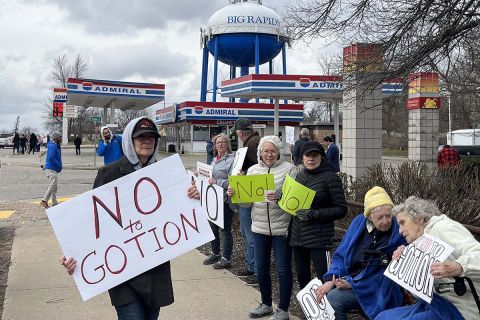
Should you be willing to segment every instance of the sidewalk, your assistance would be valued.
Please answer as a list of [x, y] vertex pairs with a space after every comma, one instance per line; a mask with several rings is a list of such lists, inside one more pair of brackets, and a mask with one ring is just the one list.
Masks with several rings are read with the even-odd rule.
[[[10, 218], [12, 223], [17, 226], [14, 240], [3, 314], [2, 320], [59, 319], [79, 320], [116, 319], [115, 313], [106, 293], [96, 297], [86, 302], [82, 301], [72, 278], [68, 276], [59, 262], [61, 251], [44, 211], [37, 205], [32, 204], [31, 201], [10, 201], [1, 204], [17, 212]], [[247, 286], [230, 272], [216, 270], [209, 266], [203, 266], [202, 261], [205, 257], [195, 249], [171, 261], [175, 299], [175, 304], [161, 309], [160, 319], [248, 319], [248, 312], [260, 301], [260, 294], [256, 289]], [[291, 319], [298, 319], [292, 315]]]

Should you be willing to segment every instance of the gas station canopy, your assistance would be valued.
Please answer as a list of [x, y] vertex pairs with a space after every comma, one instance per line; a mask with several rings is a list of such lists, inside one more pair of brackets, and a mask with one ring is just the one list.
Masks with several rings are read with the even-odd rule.
[[[298, 75], [265, 74], [252, 74], [245, 76], [229, 80], [222, 81], [221, 88], [221, 96], [226, 97], [238, 98], [285, 99], [300, 101], [307, 101], [320, 100], [324, 101], [335, 100], [339, 101], [342, 100], [343, 90], [343, 78], [339, 76]], [[402, 81], [396, 79], [382, 84], [382, 93], [385, 95], [397, 94], [402, 92]]]
[[123, 110], [143, 110], [148, 107], [164, 100], [165, 96], [165, 84], [138, 83], [104, 80], [86, 79], [68, 78], [67, 105], [73, 105], [91, 107], [106, 107], [117, 108]]

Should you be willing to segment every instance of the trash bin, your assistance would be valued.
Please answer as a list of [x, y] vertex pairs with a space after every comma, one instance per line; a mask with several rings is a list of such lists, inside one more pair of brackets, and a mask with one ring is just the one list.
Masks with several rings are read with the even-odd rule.
[[173, 144], [169, 144], [168, 147], [168, 152], [171, 153], [175, 153], [176, 151], [176, 146]]

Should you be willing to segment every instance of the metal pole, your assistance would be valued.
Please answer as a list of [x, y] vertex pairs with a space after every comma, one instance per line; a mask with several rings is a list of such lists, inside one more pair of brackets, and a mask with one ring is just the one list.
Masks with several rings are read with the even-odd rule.
[[448, 113], [449, 123], [449, 130], [450, 140], [451, 138], [452, 127], [451, 114], [451, 96], [449, 93], [448, 98], [448, 111], [449, 115]]
[[339, 103], [340, 102], [336, 101], [334, 103], [334, 131], [336, 140], [335, 142], [337, 145], [338, 147], [339, 137], [340, 139], [339, 130]]
[[274, 120], [274, 135], [278, 136], [279, 134], [279, 99], [277, 96], [275, 99]]
[[213, 90], [212, 95], [213, 93], [212, 100], [214, 102], [216, 102], [217, 88], [218, 68], [218, 45], [219, 37], [215, 37], [214, 41], [214, 65], [213, 86]]

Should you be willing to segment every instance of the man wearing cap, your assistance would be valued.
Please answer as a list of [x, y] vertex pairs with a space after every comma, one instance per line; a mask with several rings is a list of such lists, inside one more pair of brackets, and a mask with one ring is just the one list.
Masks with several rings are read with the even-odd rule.
[[[251, 121], [245, 118], [240, 118], [235, 123], [234, 129], [239, 139], [243, 141], [243, 146], [248, 148], [242, 168], [243, 173], [246, 173], [249, 168], [258, 163], [257, 152], [260, 139], [259, 133], [254, 131]], [[254, 236], [251, 229], [252, 220], [251, 217], [251, 213], [252, 207], [244, 207], [240, 206], [238, 210], [239, 211], [240, 229], [241, 233], [244, 238], [246, 245], [245, 256], [248, 269], [239, 276], [252, 276], [255, 274], [254, 257]], [[255, 284], [256, 282], [255, 277], [249, 277], [249, 284]]]
[[333, 256], [329, 270], [323, 277], [324, 284], [316, 290], [317, 301], [321, 300], [325, 294], [335, 311], [335, 319], [342, 320], [347, 320], [347, 311], [361, 309], [369, 319], [373, 319], [380, 312], [384, 310], [402, 306], [403, 302], [403, 295], [400, 286], [383, 275], [393, 253], [398, 246], [406, 244], [405, 240], [399, 232], [399, 226], [396, 220], [392, 215], [393, 202], [383, 188], [375, 186], [366, 193], [364, 201], [364, 214], [356, 217], [352, 222]]
[[61, 150], [60, 145], [62, 137], [60, 133], [55, 132], [51, 134], [51, 139], [47, 145], [47, 152], [45, 166], [44, 165], [45, 172], [49, 182], [49, 186], [46, 192], [44, 197], [41, 201], [41, 205], [45, 208], [49, 208], [48, 202], [51, 196], [53, 206], [57, 205], [57, 198], [56, 198], [58, 182], [58, 173], [62, 172], [62, 167]]
[[[119, 320], [141, 319], [152, 320], [159, 318], [160, 307], [172, 304], [174, 300], [170, 266], [170, 262], [166, 262], [108, 290], [111, 302], [115, 308]], [[122, 145], [125, 153], [120, 160], [100, 168], [94, 183], [94, 189], [115, 180], [156, 162], [155, 154], [158, 146], [159, 135], [156, 126], [152, 120], [146, 117], [131, 120], [124, 130]], [[77, 261], [71, 257], [67, 258], [61, 257], [60, 261], [69, 274], [73, 274]], [[188, 190], [188, 197], [199, 199], [199, 193], [193, 185]]]
[[301, 153], [301, 149], [303, 145], [307, 142], [311, 140], [309, 135], [309, 131], [308, 128], [302, 128], [300, 134], [300, 139], [296, 141], [292, 149], [292, 153], [293, 161], [296, 166], [303, 164], [303, 158]]
[[98, 144], [97, 150], [97, 154], [104, 157], [104, 164], [106, 165], [112, 162], [119, 160], [123, 155], [122, 144], [122, 140], [121, 136], [117, 135], [113, 135], [111, 131], [108, 127], [104, 126], [101, 129], [101, 138]]

